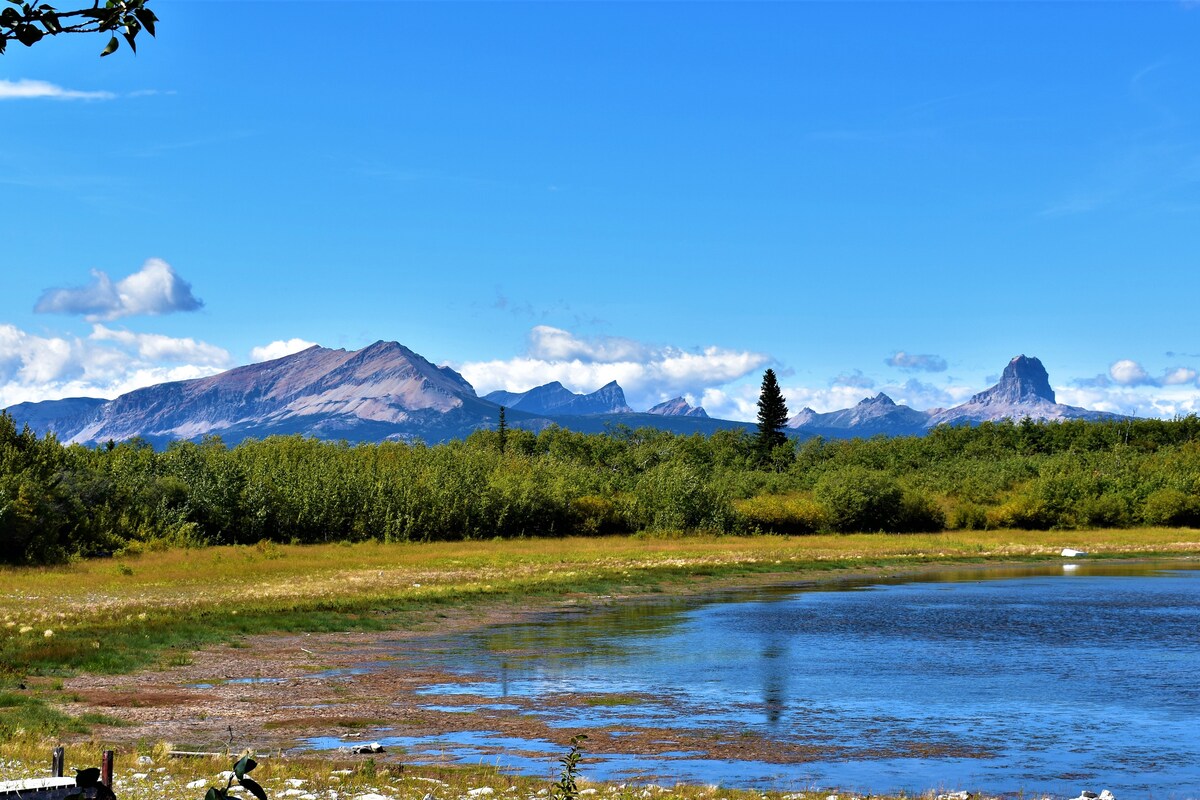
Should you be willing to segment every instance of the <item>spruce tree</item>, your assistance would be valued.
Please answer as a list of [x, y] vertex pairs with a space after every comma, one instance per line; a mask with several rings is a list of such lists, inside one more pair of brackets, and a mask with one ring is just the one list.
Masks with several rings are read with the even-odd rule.
[[505, 406], [500, 406], [499, 410], [498, 429], [499, 448], [501, 453], [505, 452], [506, 448], [508, 429], [506, 418]]
[[767, 369], [763, 377], [758, 404], [756, 448], [761, 462], [766, 464], [776, 446], [787, 443], [787, 436], [783, 431], [788, 418], [788, 411], [785, 400], [781, 393], [775, 374], [772, 369]]

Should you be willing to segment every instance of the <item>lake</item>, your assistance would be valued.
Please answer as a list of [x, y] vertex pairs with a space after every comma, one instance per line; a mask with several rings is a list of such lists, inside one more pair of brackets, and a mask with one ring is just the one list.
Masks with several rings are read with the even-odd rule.
[[[879, 792], [936, 788], [1077, 795], [1080, 789], [1110, 789], [1119, 797], [1200, 798], [1200, 564], [1081, 564], [946, 570], [913, 575], [723, 593], [718, 596], [621, 604], [587, 613], [550, 615], [533, 623], [492, 628], [424, 656], [464, 680], [424, 687], [431, 709], [441, 708], [438, 698], [476, 699], [479, 707], [521, 707], [557, 726], [583, 727], [634, 737], [653, 731], [653, 753], [587, 754], [581, 771], [591, 779], [679, 781], [789, 790], [816, 787]], [[540, 775], [563, 750], [561, 742], [500, 739], [485, 729], [432, 737], [379, 737], [380, 742], [421, 754], [492, 763]], [[704, 732], [717, 732], [741, 758], [713, 757], [702, 744]], [[312, 745], [327, 748], [344, 742], [319, 738]], [[589, 698], [587, 703], [561, 703], [564, 696]]]

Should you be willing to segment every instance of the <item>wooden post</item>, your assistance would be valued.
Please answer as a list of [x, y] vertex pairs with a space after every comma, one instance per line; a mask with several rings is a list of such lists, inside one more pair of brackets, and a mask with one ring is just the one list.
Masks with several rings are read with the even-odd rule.
[[64, 772], [65, 754], [65, 750], [61, 745], [53, 750], [51, 772], [53, 777], [63, 777]]
[[102, 753], [101, 770], [101, 783], [110, 788], [112, 787], [113, 770], [114, 762], [114, 752], [111, 750], [107, 750]]

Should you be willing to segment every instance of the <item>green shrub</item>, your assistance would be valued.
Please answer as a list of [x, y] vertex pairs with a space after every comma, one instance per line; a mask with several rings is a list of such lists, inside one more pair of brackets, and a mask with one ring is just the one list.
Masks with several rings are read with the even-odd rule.
[[1031, 530], [1047, 530], [1056, 525], [1058, 519], [1042, 500], [1025, 495], [1020, 495], [987, 512], [987, 527], [992, 528], [1013, 528]]
[[907, 533], [943, 531], [946, 527], [946, 514], [938, 503], [928, 496], [916, 491], [908, 491], [903, 493], [900, 509], [893, 528], [895, 532]]
[[903, 506], [903, 492], [896, 481], [884, 473], [859, 467], [848, 467], [825, 473], [818, 481], [814, 490], [815, 497], [824, 507], [831, 527], [838, 532], [896, 531]]
[[828, 524], [823, 506], [808, 496], [793, 493], [759, 495], [751, 498], [734, 501], [733, 506], [745, 527], [771, 533], [795, 535], [800, 534], [810, 534], [825, 529]]
[[981, 506], [971, 503], [964, 503], [955, 508], [951, 522], [951, 527], [960, 530], [984, 530], [988, 528], [987, 510]]
[[1200, 525], [1200, 499], [1174, 488], [1164, 488], [1155, 491], [1148, 495], [1142, 508], [1142, 518], [1147, 524], [1176, 527]]

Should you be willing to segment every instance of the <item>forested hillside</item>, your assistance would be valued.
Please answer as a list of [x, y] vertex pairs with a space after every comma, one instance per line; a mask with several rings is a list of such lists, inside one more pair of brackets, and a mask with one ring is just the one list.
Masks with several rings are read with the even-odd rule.
[[587, 435], [554, 428], [539, 433], [480, 431], [463, 441], [429, 447], [396, 443], [351, 446], [294, 437], [275, 437], [227, 448], [219, 439], [172, 445], [162, 452], [136, 441], [88, 449], [18, 430], [10, 416], [0, 414], [0, 559], [8, 563], [44, 563], [129, 549], [256, 542], [264, 539], [300, 543], [372, 539], [398, 541], [688, 530], [801, 534], [817, 531], [915, 531], [995, 527], [1033, 528], [1200, 524], [1200, 419], [986, 424], [975, 427], [940, 427], [921, 437], [791, 442], [777, 448], [768, 468], [761, 468], [753, 437], [737, 430], [685, 437], [648, 428]]

